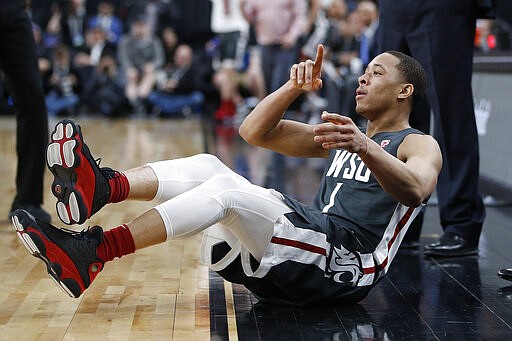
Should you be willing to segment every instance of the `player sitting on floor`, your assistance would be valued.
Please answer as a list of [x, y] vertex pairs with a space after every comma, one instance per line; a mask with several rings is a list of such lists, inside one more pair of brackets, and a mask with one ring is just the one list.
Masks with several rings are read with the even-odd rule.
[[156, 206], [129, 222], [109, 230], [96, 226], [80, 233], [72, 233], [39, 221], [23, 210], [15, 211], [13, 222], [20, 239], [32, 254], [45, 262], [50, 275], [71, 297], [79, 297], [89, 286], [107, 262], [140, 249], [172, 239], [183, 238], [204, 231], [201, 253], [202, 259], [226, 280], [244, 285], [262, 301], [284, 304], [301, 305], [324, 302], [335, 303], [361, 301], [386, 273], [411, 222], [434, 190], [442, 161], [438, 145], [432, 137], [410, 127], [408, 121], [413, 103], [421, 97], [425, 88], [425, 72], [415, 60], [401, 53], [391, 51], [376, 56], [360, 78], [356, 95], [357, 111], [368, 120], [366, 131], [362, 131], [347, 117], [332, 113], [322, 112], [323, 123], [313, 125], [282, 119], [286, 109], [302, 92], [319, 90], [322, 86], [321, 75], [323, 47], [319, 45], [316, 59], [292, 65], [288, 82], [260, 102], [244, 120], [239, 131], [246, 142], [292, 156], [329, 158], [314, 205], [308, 206], [274, 190], [256, 186], [231, 170], [212, 155], [202, 154], [186, 158], [155, 162], [122, 172], [98, 166], [84, 141], [80, 126], [67, 119], [57, 124], [47, 151], [48, 165], [54, 176], [52, 190], [57, 199], [57, 213], [65, 224], [82, 223], [106, 204], [126, 200], [156, 200]]

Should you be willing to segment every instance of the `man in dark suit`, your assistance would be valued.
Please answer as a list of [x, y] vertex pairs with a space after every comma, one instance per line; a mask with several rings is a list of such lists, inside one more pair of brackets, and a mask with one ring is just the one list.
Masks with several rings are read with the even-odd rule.
[[6, 77], [8, 88], [14, 100], [16, 115], [17, 132], [16, 139], [16, 149], [18, 160], [16, 179], [16, 193], [9, 216], [17, 209], [22, 208], [28, 211], [41, 221], [50, 222], [51, 216], [40, 207], [43, 201], [43, 177], [45, 166], [45, 150], [48, 143], [48, 120], [38, 63], [32, 25], [26, 7], [26, 0], [0, 0], [0, 64]]
[[[485, 209], [478, 191], [479, 167], [479, 150], [471, 83], [473, 59], [473, 49], [476, 17], [493, 17], [494, 0], [461, 0], [457, 1], [435, 0], [426, 1], [406, 0], [379, 0], [380, 15], [377, 42], [379, 51], [390, 50], [398, 50], [412, 56], [420, 62], [427, 72], [429, 85], [425, 102], [417, 107], [411, 116], [411, 125], [426, 132], [430, 131], [430, 109], [434, 116], [433, 134], [440, 144], [444, 161], [437, 188], [441, 224], [444, 232], [439, 240], [425, 247], [424, 254], [432, 256], [464, 256], [477, 254], [479, 238], [485, 216]], [[407, 240], [411, 242], [417, 242], [421, 229], [422, 215], [411, 228]]]

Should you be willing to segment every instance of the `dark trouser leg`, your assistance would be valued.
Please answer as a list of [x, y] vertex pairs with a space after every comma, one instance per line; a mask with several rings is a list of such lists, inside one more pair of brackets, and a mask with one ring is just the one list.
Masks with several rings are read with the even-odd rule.
[[9, 28], [3, 28], [0, 43], [2, 47], [0, 54], [0, 60], [5, 74], [8, 79], [15, 104], [17, 129], [16, 148], [18, 159], [16, 179], [16, 196], [14, 204], [20, 203], [31, 204], [38, 206], [43, 202], [43, 177], [45, 166], [45, 151], [48, 141], [48, 121], [40, 75], [37, 63], [36, 50], [30, 22], [27, 13], [21, 9], [5, 15], [7, 20], [13, 23], [3, 23]]

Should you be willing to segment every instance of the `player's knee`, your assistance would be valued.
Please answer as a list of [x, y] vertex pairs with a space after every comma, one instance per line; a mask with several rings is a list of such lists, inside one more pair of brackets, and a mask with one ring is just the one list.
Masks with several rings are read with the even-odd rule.
[[206, 182], [204, 184], [197, 188], [198, 191], [213, 198], [225, 208], [229, 208], [237, 204], [240, 199], [242, 192], [247, 192], [247, 182], [234, 174], [229, 174], [221, 173], [213, 176]]
[[225, 166], [215, 155], [204, 153], [199, 154], [190, 157], [193, 159], [194, 164], [198, 167], [204, 167], [222, 169], [228, 166]]
[[238, 189], [241, 187], [242, 183], [239, 178], [230, 174], [224, 174], [220, 173], [222, 174], [217, 174], [213, 176], [210, 180], [214, 186], [218, 189], [220, 193], [236, 189]]
[[212, 154], [204, 153], [200, 153], [192, 156], [191, 157], [199, 162], [212, 163], [216, 163], [220, 162], [220, 161], [217, 156], [216, 156]]

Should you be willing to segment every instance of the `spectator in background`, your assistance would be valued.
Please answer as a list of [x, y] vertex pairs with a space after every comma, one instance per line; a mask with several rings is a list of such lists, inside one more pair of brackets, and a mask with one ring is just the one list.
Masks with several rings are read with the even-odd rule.
[[121, 67], [126, 76], [126, 86], [125, 93], [131, 105], [136, 113], [142, 114], [146, 113], [145, 101], [155, 85], [157, 72], [162, 68], [164, 61], [164, 53], [162, 44], [159, 38], [150, 33], [146, 15], [139, 15], [134, 21], [130, 28], [130, 32], [122, 36], [118, 48], [118, 58]]
[[325, 38], [329, 27], [329, 21], [327, 18], [326, 9], [331, 0], [323, 2], [316, 0], [310, 2], [308, 14], [308, 23], [306, 26], [306, 34], [304, 37], [304, 41], [301, 47], [301, 54], [303, 58], [311, 58], [316, 53], [315, 50], [317, 45], [325, 42]]
[[174, 54], [177, 47], [179, 43], [179, 38], [174, 28], [169, 26], [163, 28], [160, 34], [160, 37], [162, 41], [164, 52], [165, 58], [164, 56], [165, 61], [164, 64], [168, 65], [173, 63]]
[[[476, 17], [492, 15], [492, 0], [462, 0], [456, 1], [434, 0], [426, 1], [404, 0], [380, 0], [379, 5], [380, 18], [377, 36], [380, 51], [397, 50], [409, 54], [420, 62], [427, 72], [428, 78], [427, 102], [416, 106], [411, 115], [411, 126], [427, 133], [430, 131], [430, 109], [434, 116], [433, 134], [440, 145], [444, 160], [437, 187], [437, 194], [441, 224], [444, 233], [439, 240], [426, 246], [423, 253], [430, 256], [467, 256], [477, 254], [480, 235], [485, 216], [485, 207], [478, 191], [479, 173], [479, 147], [471, 85]], [[417, 248], [423, 217], [422, 213], [412, 224], [404, 241]]]
[[247, 49], [246, 54], [246, 63], [243, 68], [237, 73], [236, 82], [238, 88], [241, 88], [247, 97], [244, 105], [250, 109], [254, 108], [257, 103], [265, 97], [266, 93], [265, 81], [261, 72], [261, 57], [259, 48], [251, 44]]
[[257, 42], [261, 49], [262, 68], [268, 92], [276, 90], [289, 76], [289, 68], [298, 60], [300, 47], [298, 43], [300, 38], [304, 35], [307, 21], [306, 12], [306, 4], [304, 0], [275, 0], [271, 1], [259, 0], [243, 0], [243, 12], [248, 22], [254, 26]]
[[325, 96], [327, 100], [327, 110], [331, 112], [338, 112], [352, 117], [355, 122], [360, 121], [360, 116], [353, 115], [355, 102], [353, 98], [354, 84], [357, 84], [357, 79], [361, 66], [359, 58], [360, 44], [359, 38], [364, 30], [364, 25], [360, 15], [357, 11], [348, 12], [347, 6], [344, 0], [332, 0], [326, 9], [327, 17], [329, 21], [329, 28], [326, 35], [325, 44], [327, 47], [327, 53], [324, 67], [325, 87]]
[[212, 6], [211, 27], [214, 34], [213, 67], [214, 70], [213, 81], [220, 94], [220, 105], [214, 113], [214, 118], [219, 122], [226, 120], [232, 119], [235, 114], [237, 105], [241, 100], [236, 81], [236, 77], [237, 73], [243, 66], [248, 37], [249, 26], [242, 13], [240, 0], [211, 0]]
[[327, 17], [331, 19], [335, 19], [339, 20], [346, 19], [349, 12], [349, 11], [346, 0], [329, 0], [323, 5], [326, 9], [326, 13]]
[[86, 47], [81, 51], [86, 53], [88, 58], [88, 63], [93, 66], [98, 64], [101, 56], [108, 55], [115, 55], [117, 50], [116, 44], [108, 40], [108, 33], [103, 27], [98, 25], [90, 27], [87, 31], [87, 43]]
[[[175, 27], [176, 24], [181, 15], [181, 11], [177, 5], [175, 0], [132, 0], [127, 2], [126, 8], [127, 7], [128, 16], [125, 21], [130, 25], [141, 15], [145, 15], [149, 33], [159, 36], [163, 28], [171, 25]], [[197, 24], [197, 20], [193, 20], [193, 24]]]
[[307, 8], [306, 23], [304, 29], [303, 41], [305, 42], [310, 35], [314, 32], [317, 19], [322, 9], [321, 0], [307, 0]]
[[[261, 0], [243, 0], [243, 13], [249, 23], [254, 27], [256, 39], [260, 49], [261, 57], [261, 67], [267, 91], [272, 92], [278, 89], [289, 77], [290, 67], [298, 60], [300, 51], [300, 39], [306, 33], [307, 23], [306, 2], [302, 0], [275, 0], [271, 1]], [[268, 186], [284, 192], [284, 156], [273, 152], [272, 157]]]
[[[364, 126], [367, 121], [355, 113], [355, 102], [353, 95], [358, 85], [357, 79], [359, 74], [363, 72], [375, 51], [374, 37], [378, 24], [378, 13], [376, 4], [368, 0], [364, 0], [359, 2], [356, 8], [348, 14], [347, 19], [339, 22], [339, 30], [334, 30], [329, 37], [331, 41], [326, 44], [332, 47], [330, 60], [334, 61], [334, 65], [337, 72], [333, 72], [329, 67], [327, 67], [329, 78], [333, 79], [333, 85], [325, 87], [328, 94], [328, 108], [347, 115], [360, 126]], [[339, 106], [333, 108], [333, 104]]]
[[124, 80], [120, 72], [114, 55], [108, 54], [101, 56], [99, 61], [93, 69], [91, 74], [84, 86], [83, 97], [84, 102], [92, 112], [96, 112], [111, 117], [118, 117], [124, 115], [128, 110], [128, 103], [124, 91]]
[[80, 101], [79, 93], [80, 87], [78, 72], [72, 66], [70, 48], [62, 44], [55, 48], [53, 52], [52, 71], [51, 75], [49, 79], [48, 90], [46, 97], [46, 104], [49, 113], [54, 115], [73, 114]]
[[[232, 98], [236, 108], [235, 116], [219, 114], [219, 108], [214, 116], [216, 120], [214, 127], [215, 135], [215, 154], [230, 168], [238, 171], [251, 180], [260, 179], [266, 179], [268, 161], [266, 157], [269, 152], [259, 147], [248, 145], [240, 146], [238, 135], [236, 130], [241, 118], [248, 114], [266, 94], [265, 82], [261, 70], [260, 50], [256, 43], [253, 31], [248, 27], [247, 37], [244, 41], [245, 48], [243, 55], [243, 62], [238, 58], [237, 68], [227, 73], [221, 69], [213, 74], [213, 83], [223, 98]], [[247, 165], [239, 156], [242, 148], [247, 150], [243, 153], [247, 158]], [[257, 180], [262, 184], [266, 181]]]
[[112, 43], [117, 45], [118, 41], [123, 33], [124, 32], [124, 28], [122, 20], [114, 14], [115, 9], [114, 5], [111, 1], [107, 0], [103, 0], [99, 2], [97, 10], [97, 14], [89, 18], [87, 25], [89, 29], [93, 28], [100, 27], [106, 32], [106, 37], [108, 41]]
[[57, 46], [62, 40], [61, 35], [61, 25], [62, 13], [64, 10], [64, 5], [61, 6], [58, 2], [52, 2], [49, 11], [50, 15], [48, 20], [45, 26], [41, 26], [42, 28], [46, 27], [43, 37], [44, 45], [50, 48]]
[[174, 62], [161, 71], [157, 79], [157, 90], [150, 93], [148, 97], [148, 102], [154, 107], [154, 111], [160, 113], [164, 116], [177, 116], [194, 112], [202, 112], [201, 107], [204, 101], [204, 95], [198, 90], [198, 77], [196, 70], [193, 66], [194, 57], [192, 48], [186, 44], [182, 44], [177, 47], [174, 57]]
[[86, 38], [85, 34], [87, 26], [87, 14], [85, 6], [85, 0], [69, 0], [71, 1], [60, 2], [61, 9], [60, 10], [61, 13], [59, 23], [57, 30], [60, 35], [60, 42], [74, 49], [84, 48], [86, 42]]
[[360, 37], [360, 50], [359, 57], [362, 63], [362, 67], [361, 72], [365, 69], [371, 59], [375, 54], [376, 47], [375, 40], [375, 34], [379, 24], [378, 15], [378, 9], [376, 3], [373, 1], [367, 0], [363, 0], [358, 3], [356, 10], [360, 15], [362, 23], [364, 27]]
[[116, 56], [116, 45], [113, 43], [108, 41], [107, 36], [107, 32], [100, 26], [95, 26], [87, 29], [86, 34], [86, 42], [85, 46], [77, 50], [73, 58], [73, 66], [77, 72], [81, 84], [86, 84], [94, 71], [95, 68], [99, 63], [101, 57], [107, 55]]

